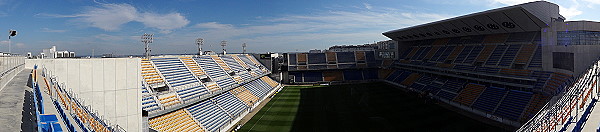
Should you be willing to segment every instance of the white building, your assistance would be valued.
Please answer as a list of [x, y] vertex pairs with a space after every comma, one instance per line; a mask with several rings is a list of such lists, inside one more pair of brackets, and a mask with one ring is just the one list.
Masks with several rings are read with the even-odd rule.
[[46, 58], [50, 59], [57, 58], [71, 58], [75, 57], [75, 52], [63, 51], [58, 51], [56, 50], [56, 46], [52, 46], [51, 48], [47, 49], [43, 49], [42, 53], [40, 53], [40, 55], [42, 59]]

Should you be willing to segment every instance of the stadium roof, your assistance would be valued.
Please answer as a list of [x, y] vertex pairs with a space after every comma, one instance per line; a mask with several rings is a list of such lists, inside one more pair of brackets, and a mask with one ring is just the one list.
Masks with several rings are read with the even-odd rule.
[[556, 4], [544, 1], [538, 1], [500, 8], [490, 10], [466, 15], [434, 22], [386, 32], [382, 34], [396, 41], [408, 41], [441, 38], [467, 36], [516, 32], [539, 31], [541, 28], [548, 27], [551, 23], [553, 19], [560, 19], [562, 22], [565, 18], [559, 14], [559, 8]]

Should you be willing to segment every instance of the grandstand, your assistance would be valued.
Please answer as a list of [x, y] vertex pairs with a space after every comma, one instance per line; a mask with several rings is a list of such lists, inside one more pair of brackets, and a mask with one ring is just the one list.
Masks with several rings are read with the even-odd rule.
[[[568, 43], [564, 40], [573, 40], [584, 32], [588, 34], [596, 34], [600, 29], [599, 23], [586, 21], [566, 21], [558, 12], [558, 5], [543, 1], [538, 1], [490, 10], [387, 32], [382, 34], [398, 42], [398, 59], [391, 62], [375, 57], [362, 59], [363, 53], [367, 56], [375, 56], [375, 52], [345, 52], [307, 53], [287, 53], [288, 76], [291, 83], [317, 83], [350, 82], [357, 80], [368, 80], [364, 74], [373, 74], [370, 79], [383, 81], [413, 91], [426, 94], [441, 101], [474, 114], [517, 128], [524, 124], [546, 105], [555, 103], [554, 98], [560, 98], [572, 85], [576, 77], [581, 76], [600, 55], [599, 51], [587, 49], [598, 45], [577, 40], [573, 43]], [[322, 61], [315, 63], [304, 63], [306, 60], [326, 60], [327, 64]], [[331, 65], [328, 69], [313, 65]], [[368, 65], [360, 67], [363, 59]]]
[[[522, 131], [599, 131], [600, 111], [594, 111], [599, 93], [597, 84], [600, 68], [600, 39], [594, 38], [600, 35], [600, 23], [587, 21], [567, 21], [559, 14], [558, 5], [543, 0], [485, 11], [390, 31], [382, 33], [390, 39], [384, 44], [393, 44], [392, 48], [377, 48], [370, 44], [359, 46], [333, 46], [331, 50], [287, 53], [268, 61], [256, 58], [250, 54], [164, 55], [140, 58], [40, 59], [25, 59], [21, 57], [1, 56], [11, 61], [0, 69], [0, 86], [5, 87], [11, 79], [17, 84], [28, 84], [31, 97], [19, 97], [31, 102], [31, 117], [38, 131], [195, 131], [204, 132], [248, 130], [268, 130], [315, 131], [351, 130], [343, 125], [351, 125], [365, 131], [391, 131], [388, 124], [400, 124], [410, 126], [409, 130], [459, 130], [467, 131], [473, 129], [453, 121], [430, 119], [436, 117], [451, 117], [455, 119], [473, 118], [468, 123], [479, 122], [477, 129], [490, 130], [499, 126], [504, 129]], [[258, 123], [263, 116], [278, 122], [282, 126], [270, 126]], [[274, 107], [275, 115], [263, 111], [263, 106]], [[266, 65], [278, 61], [281, 65], [270, 70]], [[272, 98], [285, 100], [283, 104], [268, 103]], [[304, 85], [284, 88], [282, 83]], [[368, 120], [380, 125], [370, 129]], [[425, 125], [416, 122], [423, 120], [434, 120]], [[406, 121], [400, 119], [407, 118], [425, 118]], [[7, 131], [19, 131], [14, 128], [6, 128]], [[393, 118], [387, 123], [386, 114]], [[334, 86], [308, 86], [321, 84]], [[287, 90], [280, 95], [276, 94], [281, 90]], [[252, 119], [255, 113], [262, 116]], [[318, 118], [308, 119], [312, 116], [323, 116]], [[249, 127], [243, 123], [255, 123]], [[316, 123], [326, 124], [331, 126], [320, 126]]]

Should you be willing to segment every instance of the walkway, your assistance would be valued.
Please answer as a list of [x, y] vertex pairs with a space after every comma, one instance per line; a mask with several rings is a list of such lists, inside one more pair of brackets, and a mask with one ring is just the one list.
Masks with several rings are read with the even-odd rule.
[[1, 89], [0, 94], [0, 125], [1, 131], [13, 132], [24, 131], [24, 132], [35, 131], [35, 126], [36, 124], [33, 116], [35, 112], [33, 102], [32, 88], [28, 86], [29, 74], [32, 69], [25, 69], [16, 75], [5, 87]]

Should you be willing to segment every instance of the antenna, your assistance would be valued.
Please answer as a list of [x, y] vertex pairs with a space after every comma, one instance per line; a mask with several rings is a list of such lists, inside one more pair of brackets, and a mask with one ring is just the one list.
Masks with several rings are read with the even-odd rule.
[[220, 45], [222, 46], [223, 54], [224, 56], [226, 53], [225, 45], [226, 46], [227, 45], [227, 41], [223, 40], [224, 41], [221, 41]]
[[198, 46], [198, 55], [203, 55], [202, 51], [203, 39], [202, 38], [198, 38], [196, 39], [196, 43]]
[[245, 54], [247, 45], [245, 44], [247, 43], [244, 43], [242, 44], [243, 52], [242, 54]]
[[149, 47], [149, 44], [153, 42], [153, 35], [155, 34], [150, 34], [144, 33], [141, 38], [143, 40], [141, 40], [145, 45], [145, 56], [148, 60], [150, 57], [150, 51], [151, 51]]

